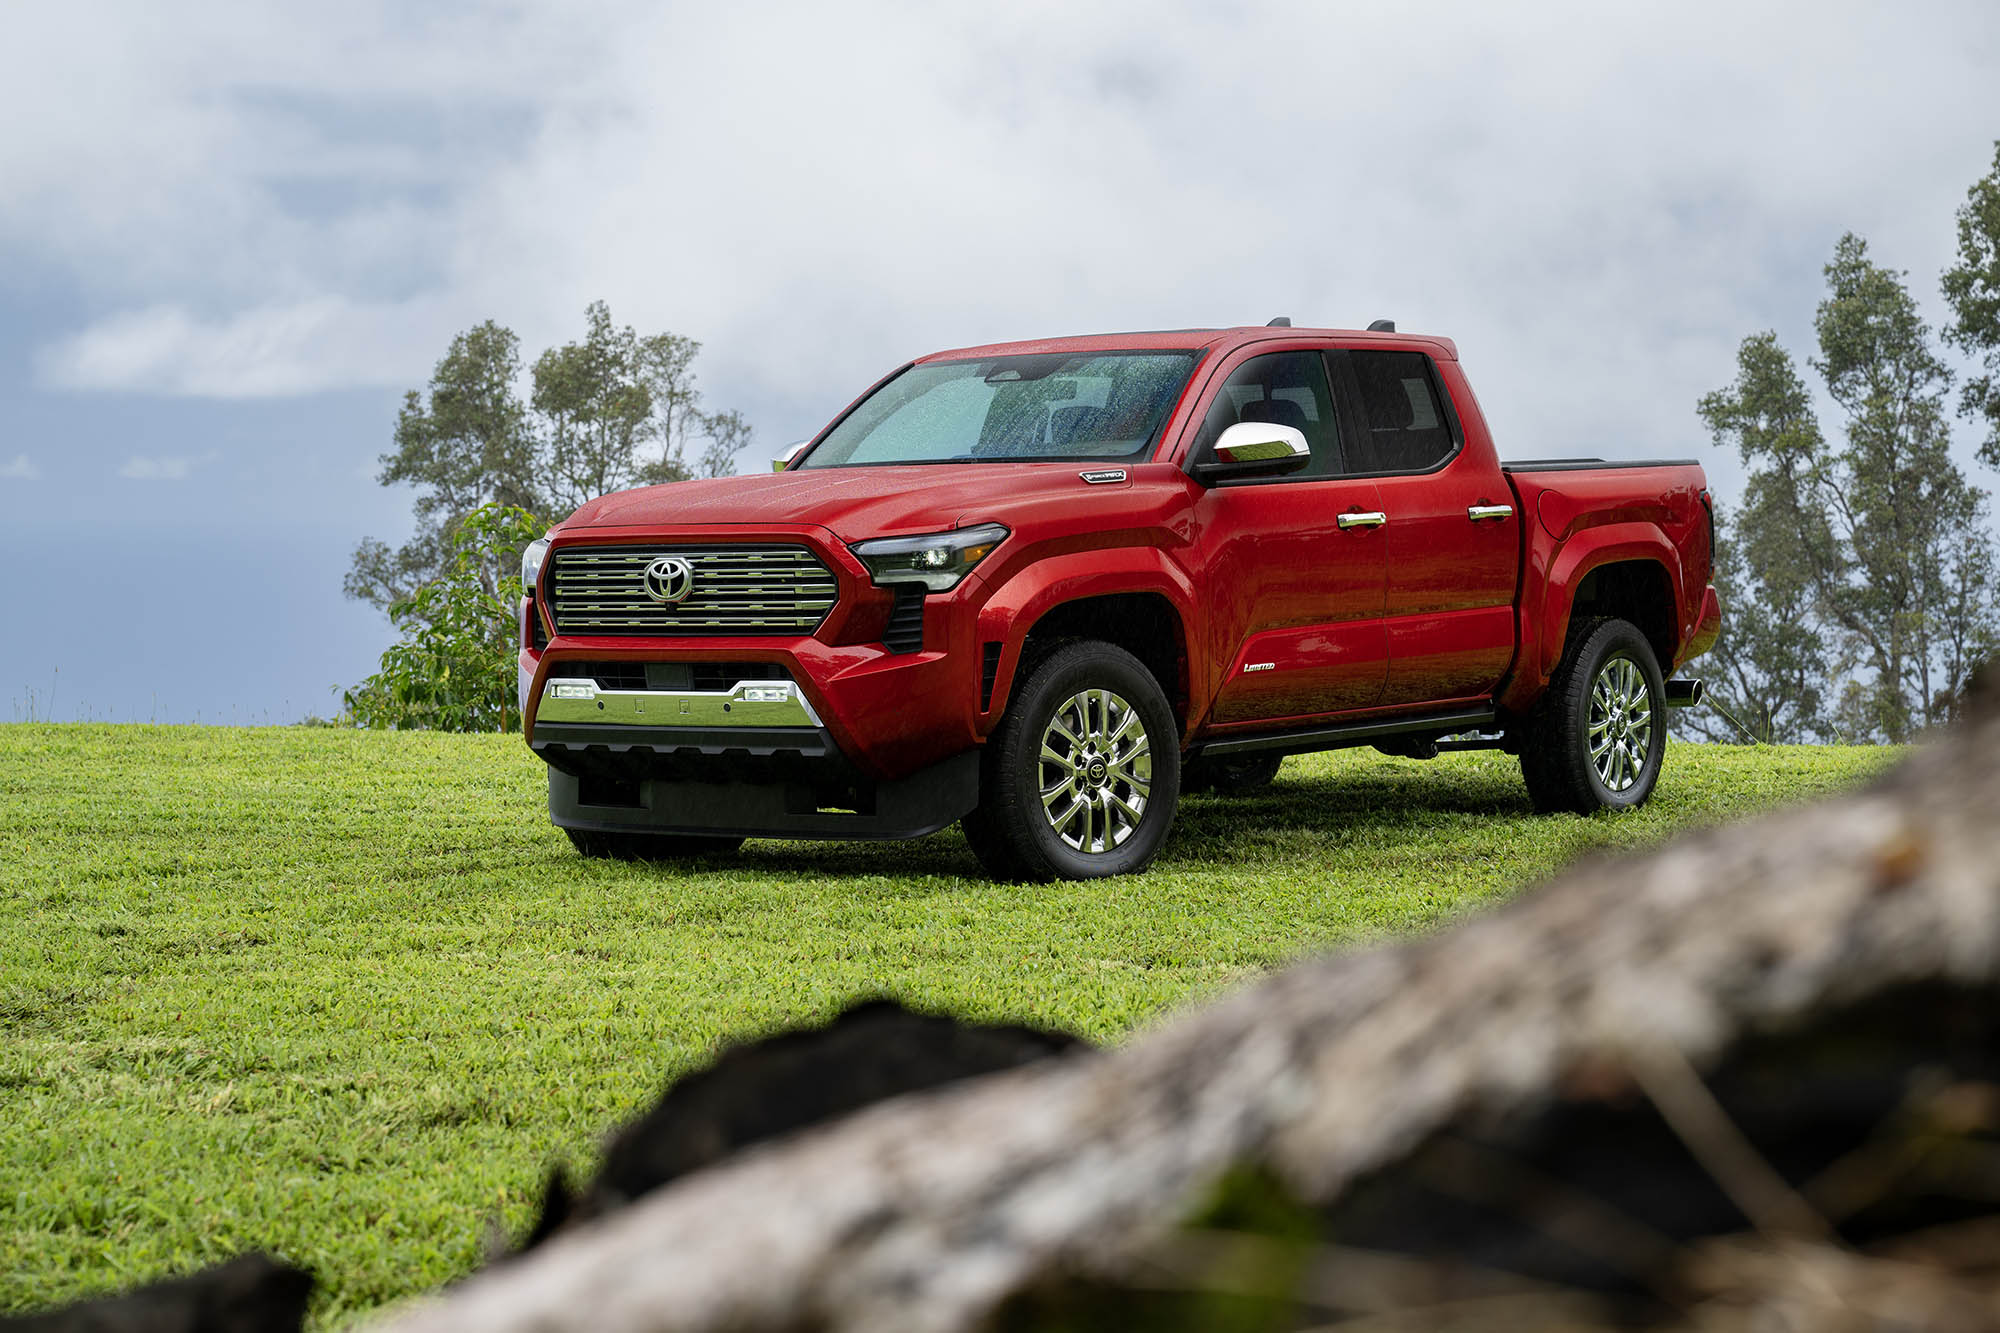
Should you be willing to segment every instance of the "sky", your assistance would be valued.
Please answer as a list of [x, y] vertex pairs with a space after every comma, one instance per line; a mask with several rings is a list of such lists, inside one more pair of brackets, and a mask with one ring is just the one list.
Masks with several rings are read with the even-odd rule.
[[700, 339], [696, 369], [710, 406], [742, 410], [756, 430], [750, 469], [825, 421], [884, 370], [938, 348], [1052, 334], [1266, 322], [1357, 328], [1376, 318], [1453, 337], [1504, 455], [1699, 456], [1726, 501], [1741, 487], [1741, 468], [1706, 439], [1694, 402], [1732, 379], [1740, 339], [1771, 328], [1803, 359], [1834, 243], [1855, 230], [1942, 324], [1937, 278], [1954, 249], [1953, 213], [2000, 140], [2000, 5], [1965, 3], [1674, 4], [1026, 3], [287, 5], [70, 2], [14, 7], [0, 55], [0, 570], [0, 717], [275, 724], [332, 713], [393, 637], [385, 617], [339, 590], [356, 542], [409, 534], [411, 491], [375, 482], [403, 392], [422, 386], [454, 333], [490, 317], [516, 330], [528, 354], [582, 336], [585, 305], [603, 298], [618, 323]]

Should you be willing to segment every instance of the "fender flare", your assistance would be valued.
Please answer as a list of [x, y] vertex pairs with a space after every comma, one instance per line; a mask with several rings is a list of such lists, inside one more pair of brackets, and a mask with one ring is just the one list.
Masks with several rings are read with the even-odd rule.
[[[1150, 594], [1164, 598], [1176, 616], [1189, 660], [1190, 694], [1200, 677], [1196, 661], [1206, 624], [1201, 603], [1187, 574], [1160, 550], [1146, 547], [1123, 547], [1070, 553], [1033, 561], [995, 587], [976, 617], [976, 642], [981, 646], [998, 642], [1001, 647], [990, 700], [976, 715], [979, 734], [988, 735], [1001, 719], [1018, 671], [1025, 641], [1035, 625], [1061, 605], [1099, 596]], [[1200, 715], [1196, 699], [1189, 699], [1189, 718]]]
[[1651, 563], [1659, 566], [1668, 579], [1668, 592], [1674, 600], [1675, 633], [1684, 637], [1678, 610], [1683, 573], [1680, 552], [1655, 524], [1630, 521], [1585, 529], [1557, 548], [1545, 576], [1532, 582], [1524, 578], [1520, 616], [1522, 643], [1514, 671], [1499, 692], [1498, 702], [1509, 711], [1526, 711], [1545, 688], [1563, 654], [1577, 589], [1590, 573], [1603, 566], [1621, 563]]

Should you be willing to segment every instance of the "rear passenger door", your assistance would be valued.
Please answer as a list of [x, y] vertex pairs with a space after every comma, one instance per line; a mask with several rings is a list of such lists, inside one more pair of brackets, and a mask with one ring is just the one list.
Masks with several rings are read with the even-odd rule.
[[1511, 512], [1512, 492], [1488, 451], [1466, 451], [1462, 426], [1434, 363], [1420, 351], [1349, 349], [1331, 354], [1329, 364], [1342, 404], [1349, 465], [1378, 487], [1387, 569], [1384, 627], [1389, 668], [1381, 701], [1386, 706], [1469, 700], [1489, 696], [1513, 658], [1515, 630], [1514, 600], [1520, 547], [1520, 517]]
[[1213, 393], [1189, 460], [1190, 469], [1206, 460], [1220, 431], [1240, 421], [1272, 422], [1301, 429], [1313, 454], [1307, 467], [1288, 476], [1222, 483], [1207, 488], [1195, 505], [1196, 538], [1210, 587], [1209, 656], [1214, 672], [1212, 722], [1220, 725], [1276, 722], [1372, 707], [1380, 699], [1386, 672], [1386, 642], [1382, 622], [1385, 570], [1384, 544], [1371, 516], [1379, 508], [1373, 481], [1345, 476], [1342, 441], [1322, 349], [1308, 348], [1258, 354], [1227, 370]]

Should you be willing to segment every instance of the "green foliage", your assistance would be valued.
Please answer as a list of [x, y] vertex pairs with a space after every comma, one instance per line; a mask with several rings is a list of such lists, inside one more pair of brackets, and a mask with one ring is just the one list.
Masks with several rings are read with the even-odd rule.
[[513, 730], [517, 729], [515, 615], [523, 591], [517, 571], [522, 549], [540, 535], [545, 524], [533, 514], [516, 506], [488, 504], [467, 515], [452, 531], [450, 568], [388, 609], [401, 638], [384, 652], [379, 670], [343, 697], [347, 709], [355, 721], [369, 727], [424, 728], [457, 732]]
[[1941, 277], [1944, 294], [1955, 318], [1946, 331], [1947, 339], [1970, 355], [1979, 358], [1984, 373], [1968, 378], [1962, 390], [1960, 409], [1965, 416], [1984, 419], [1988, 433], [1981, 445], [1980, 457], [1988, 466], [2000, 468], [2000, 142], [1996, 142], [1993, 168], [1969, 189], [1966, 203], [1957, 211], [1957, 258]]
[[[637, 485], [654, 484], [728, 473], [736, 454], [749, 443], [750, 432], [738, 413], [706, 413], [690, 367], [701, 344], [671, 332], [642, 337], [631, 326], [615, 327], [603, 301], [588, 306], [586, 338], [545, 352], [534, 362], [532, 407], [541, 428], [538, 469], [550, 513], [567, 513], [593, 497]], [[686, 458], [690, 445], [703, 445], [692, 467]]]
[[[517, 738], [414, 732], [27, 724], [0, 727], [0, 1162], [0, 1311], [56, 1303], [266, 1246], [319, 1271], [321, 1329], [464, 1275], [479, 1264], [487, 1225], [524, 1226], [550, 1161], [590, 1162], [603, 1134], [729, 1038], [825, 1018], [857, 994], [886, 993], [921, 1008], [1046, 1024], [1108, 1042], [1306, 952], [1424, 930], [1497, 902], [1575, 858], [1654, 844], [1675, 832], [1861, 783], [1896, 756], [1882, 749], [1678, 746], [1650, 805], [1625, 817], [1533, 817], [1514, 761], [1493, 753], [1447, 755], [1427, 763], [1358, 751], [1291, 760], [1269, 791], [1248, 799], [1190, 798], [1153, 873], [1087, 885], [987, 882], [956, 831], [905, 844], [748, 842], [741, 856], [678, 867], [580, 860], [546, 817], [544, 768]], [[1212, 1223], [1272, 1230], [1238, 1196]]]
[[531, 398], [524, 405], [517, 392], [522, 373], [519, 338], [489, 319], [454, 338], [425, 392], [409, 391], [397, 420], [394, 452], [382, 456], [381, 484], [416, 486], [417, 535], [398, 549], [368, 537], [359, 544], [344, 584], [346, 595], [384, 608], [407, 601], [451, 564], [456, 526], [481, 505], [501, 504], [553, 515], [566, 514], [588, 499], [620, 488], [729, 473], [752, 434], [739, 413], [704, 411], [692, 366], [701, 344], [671, 332], [643, 337], [630, 327], [614, 327], [605, 303], [589, 305], [585, 339], [545, 351], [533, 364]]
[[1992, 539], [1984, 527], [1985, 493], [1969, 484], [1951, 457], [1945, 397], [1952, 380], [1899, 274], [1873, 263], [1861, 238], [1845, 235], [1825, 271], [1829, 291], [1815, 315], [1818, 354], [1811, 362], [1843, 416], [1844, 442], [1834, 445], [1820, 429], [1809, 390], [1774, 333], [1754, 334], [1740, 346], [1736, 383], [1703, 398], [1698, 409], [1719, 445], [1734, 445], [1750, 473], [1744, 504], [1719, 565], [1737, 598], [1718, 658], [1724, 670], [1719, 699], [1766, 739], [1901, 740], [1948, 719], [1974, 668], [1991, 652], [2000, 633]]

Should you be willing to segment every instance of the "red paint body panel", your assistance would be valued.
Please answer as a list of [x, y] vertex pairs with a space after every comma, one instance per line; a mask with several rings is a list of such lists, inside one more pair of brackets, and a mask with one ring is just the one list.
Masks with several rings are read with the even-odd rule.
[[[796, 540], [812, 549], [838, 578], [838, 604], [813, 636], [655, 639], [554, 637], [545, 651], [520, 650], [526, 728], [552, 663], [565, 659], [765, 661], [786, 665], [844, 753], [868, 775], [892, 780], [981, 743], [1005, 715], [1028, 635], [1049, 612], [1080, 599], [1140, 593], [1156, 596], [1171, 617], [1184, 668], [1184, 740], [1487, 703], [1516, 714], [1533, 705], [1560, 655], [1576, 592], [1586, 575], [1612, 561], [1654, 565], [1673, 599], [1674, 667], [1710, 647], [1719, 627], [1701, 468], [1611, 465], [1580, 471], [1505, 471], [1450, 340], [1403, 334], [1251, 327], [1048, 340], [941, 351], [925, 361], [1002, 354], [1178, 348], [1203, 354], [1148, 461], [1125, 466], [1125, 481], [1091, 485], [1079, 473], [1106, 465], [1048, 462], [803, 469], [634, 490], [592, 500], [554, 531], [553, 545]], [[1273, 351], [1346, 347], [1422, 352], [1430, 357], [1460, 425], [1459, 451], [1429, 474], [1303, 479], [1207, 487], [1189, 477], [1190, 453], [1215, 391], [1245, 358]], [[924, 652], [894, 654], [880, 643], [892, 602], [847, 547], [854, 541], [1001, 523], [1012, 534], [955, 589], [926, 598]], [[991, 707], [980, 707], [986, 645], [1000, 645]], [[1339, 513], [1381, 510], [1382, 527], [1340, 529]], [[1513, 505], [1508, 518], [1472, 521], [1471, 506]]]

